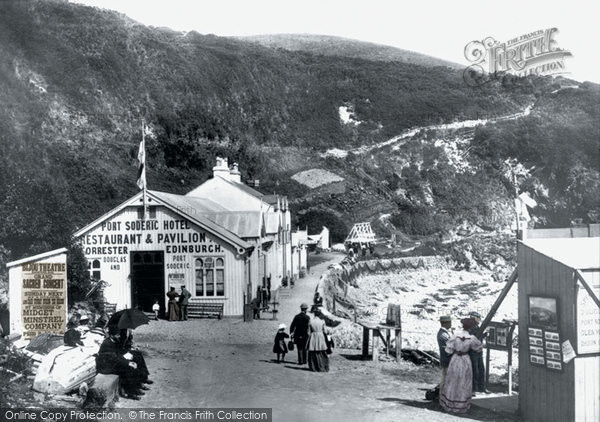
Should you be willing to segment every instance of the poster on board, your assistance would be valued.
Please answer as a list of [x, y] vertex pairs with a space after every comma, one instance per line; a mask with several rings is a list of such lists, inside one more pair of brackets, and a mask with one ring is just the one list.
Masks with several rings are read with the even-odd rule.
[[[577, 312], [576, 316], [577, 336], [577, 354], [595, 353], [600, 353], [600, 310], [596, 304], [592, 299], [586, 289], [578, 286], [577, 293]], [[591, 287], [597, 295], [600, 295], [600, 285], [597, 284]]]
[[23, 329], [22, 338], [31, 339], [42, 333], [59, 334], [64, 334], [66, 325], [67, 304], [66, 275], [66, 263], [46, 262], [31, 262], [22, 265], [22, 319]]

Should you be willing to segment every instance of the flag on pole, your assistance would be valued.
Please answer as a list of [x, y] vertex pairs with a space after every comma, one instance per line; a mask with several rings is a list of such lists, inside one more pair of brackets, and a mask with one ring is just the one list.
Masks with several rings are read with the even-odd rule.
[[142, 137], [139, 147], [138, 158], [137, 156], [139, 162], [138, 171], [137, 185], [140, 189], [144, 190], [146, 187], [146, 182], [145, 159], [145, 135], [147, 130], [145, 124], [143, 124]]

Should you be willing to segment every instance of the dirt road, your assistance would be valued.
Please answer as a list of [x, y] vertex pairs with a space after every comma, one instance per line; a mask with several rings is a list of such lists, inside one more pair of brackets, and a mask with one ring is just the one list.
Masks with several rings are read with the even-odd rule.
[[[271, 348], [278, 324], [284, 322], [288, 327], [302, 302], [310, 303], [320, 276], [330, 263], [340, 261], [341, 255], [328, 254], [321, 257], [324, 261], [313, 267], [305, 278], [298, 281], [289, 298], [282, 299], [278, 320], [262, 319], [247, 323], [234, 319], [205, 319], [176, 322], [158, 321], [136, 329], [135, 336], [136, 344], [147, 352], [147, 361], [154, 383], [139, 402], [121, 398], [117, 407], [262, 407], [273, 408], [273, 421], [398, 421], [409, 420], [446, 421], [464, 419], [445, 414], [434, 404], [424, 401], [424, 390], [438, 382], [437, 368], [417, 367], [409, 363], [390, 361], [373, 362], [360, 360], [359, 350], [336, 350], [331, 357], [331, 371], [327, 373], [313, 373], [305, 366], [296, 365], [296, 352], [286, 355], [286, 363], [276, 364]], [[505, 416], [484, 409], [475, 407], [468, 416], [478, 420], [502, 420]], [[264, 317], [271, 318], [271, 313], [265, 313]]]

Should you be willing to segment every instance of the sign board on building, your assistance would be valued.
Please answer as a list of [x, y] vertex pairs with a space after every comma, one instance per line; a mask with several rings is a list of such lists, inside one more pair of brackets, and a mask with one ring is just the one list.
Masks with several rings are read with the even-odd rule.
[[31, 262], [22, 264], [22, 305], [21, 309], [23, 332], [23, 339], [32, 339], [38, 335], [43, 333], [64, 334], [66, 325], [67, 303], [67, 292], [66, 263], [62, 262]]
[[[592, 299], [586, 289], [578, 286], [577, 293], [577, 313], [576, 317], [577, 335], [577, 354], [600, 353], [600, 310], [596, 304]], [[597, 295], [600, 293], [600, 285], [597, 284], [591, 287]]]

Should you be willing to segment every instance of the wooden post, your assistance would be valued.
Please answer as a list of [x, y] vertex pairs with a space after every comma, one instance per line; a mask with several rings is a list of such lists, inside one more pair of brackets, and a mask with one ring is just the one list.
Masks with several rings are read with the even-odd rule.
[[512, 336], [510, 336], [511, 341], [509, 345], [508, 352], [508, 395], [511, 396], [512, 394]]
[[374, 327], [373, 332], [373, 347], [372, 360], [374, 361], [378, 361], [378, 357], [379, 351], [378, 352], [379, 344], [379, 338], [380, 334], [378, 329]]
[[391, 329], [387, 328], [385, 329], [386, 333], [386, 356], [389, 356], [389, 350], [391, 346]]
[[495, 302], [492, 306], [488, 314], [482, 322], [478, 331], [475, 335], [478, 339], [483, 333], [492, 319], [513, 285], [517, 281], [518, 275], [518, 268], [515, 268], [509, 278], [505, 286], [498, 297]]
[[488, 347], [486, 347], [487, 351], [486, 352], [486, 356], [485, 375], [485, 387], [486, 389], [489, 382], [489, 374], [490, 354], [490, 348]]
[[401, 357], [401, 345], [402, 341], [401, 330], [399, 329], [395, 329], [395, 341], [396, 357], [396, 361], [400, 363]]
[[368, 328], [363, 326], [363, 336], [362, 351], [362, 355], [363, 357], [367, 357], [369, 353], [369, 330]]

